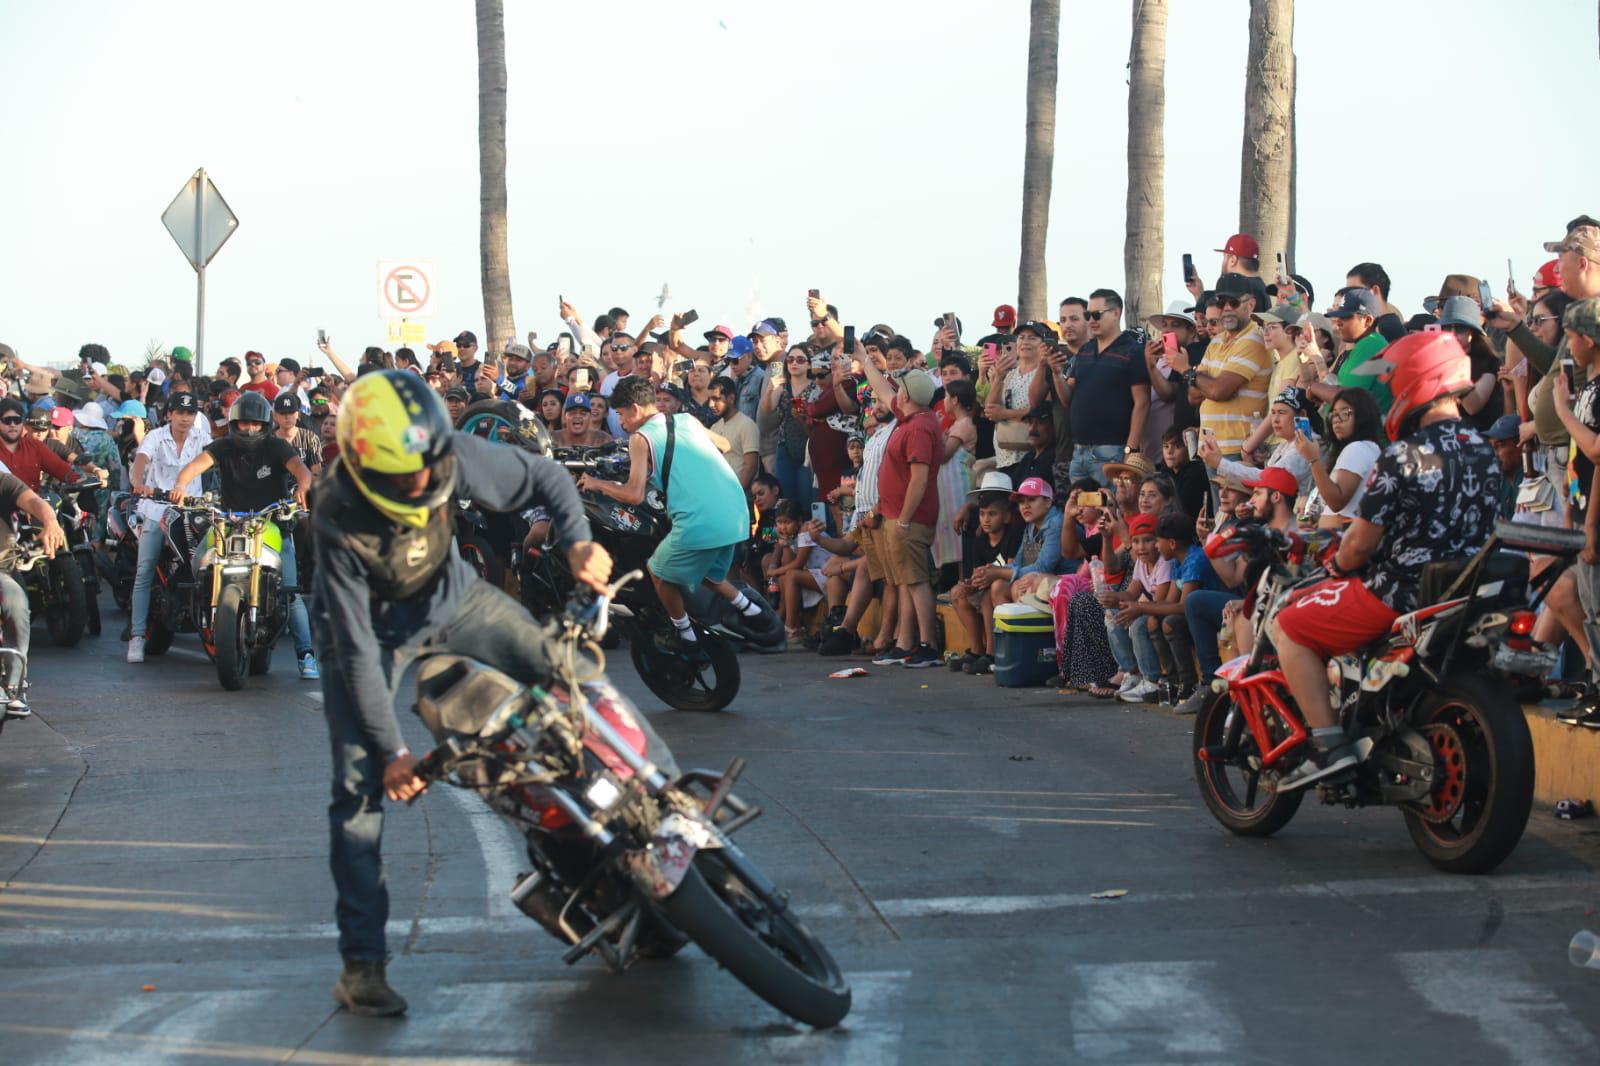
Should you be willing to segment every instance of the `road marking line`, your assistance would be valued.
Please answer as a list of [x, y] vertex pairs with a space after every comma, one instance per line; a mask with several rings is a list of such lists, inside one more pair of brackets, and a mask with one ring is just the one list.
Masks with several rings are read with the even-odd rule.
[[1243, 1042], [1243, 1027], [1205, 987], [1213, 962], [1165, 961], [1077, 966], [1072, 969], [1083, 986], [1083, 997], [1073, 999], [1071, 1014], [1075, 1050], [1081, 1058], [1150, 1063], [1218, 1063], [1239, 1061], [1233, 1051]]
[[989, 822], [1014, 822], [1068, 825], [1124, 827], [1157, 827], [1156, 823], [1149, 822], [1102, 819], [1082, 819], [1015, 816], [995, 816], [956, 814], [902, 814], [898, 817], [925, 820], [955, 820]]
[[1028, 797], [1134, 799], [1179, 799], [1179, 794], [1135, 792], [1082, 792], [925, 788], [867, 786], [834, 786], [833, 791], [880, 793], [981, 795], [1028, 796]]
[[[200, 1057], [251, 1062], [283, 1062], [291, 1060], [311, 1066], [370, 1066], [375, 1061], [369, 1054], [311, 1050], [285, 1045], [281, 1046], [192, 1039], [122, 1032], [108, 1029], [77, 1029], [65, 1027], [17, 1024], [0, 1022], [0, 1031], [23, 1035], [68, 1037], [82, 1043], [84, 1051], [81, 1057], [61, 1060], [75, 1063], [106, 1061], [104, 1055], [117, 1050], [116, 1045], [122, 1043], [121, 1054], [133, 1054], [135, 1049], [164, 1057], [156, 1058], [141, 1054], [135, 1061], [168, 1061], [167, 1056]], [[470, 1058], [452, 1054], [444, 1057], [406, 1057], [406, 1066], [499, 1066], [520, 1060], [497, 1058]]]
[[1466, 1020], [1478, 1027], [1485, 1039], [1499, 1046], [1511, 1062], [1524, 1066], [1588, 1066], [1600, 1060], [1600, 1044], [1554, 995], [1534, 979], [1528, 963], [1509, 950], [1464, 950], [1399, 954], [1395, 957], [1410, 986], [1434, 1011]]
[[486, 881], [486, 911], [490, 918], [523, 918], [510, 898], [510, 892], [519, 874], [529, 869], [524, 843], [511, 829], [502, 816], [490, 808], [478, 796], [459, 789], [446, 787], [445, 793], [466, 819], [474, 835], [484, 864]]
[[45, 838], [0, 833], [0, 843], [58, 846], [142, 847], [165, 849], [234, 850], [274, 850], [272, 846], [265, 846], [255, 843], [230, 844], [185, 842], [99, 839], [64, 839], [57, 837]]
[[[1405, 896], [1439, 894], [1498, 896], [1516, 892], [1548, 893], [1569, 890], [1590, 894], [1594, 885], [1592, 871], [1577, 874], [1479, 878], [1385, 878], [1272, 886], [1262, 885], [1205, 892], [1136, 891], [1113, 903], [1090, 899], [1090, 887], [1073, 894], [907, 898], [876, 901], [877, 908], [889, 917], [910, 918], [998, 915], [1091, 907], [1124, 909], [1144, 904], [1188, 904], [1270, 899], [1338, 900], [1343, 897]], [[91, 928], [47, 927], [36, 922], [28, 929], [0, 929], [0, 947], [89, 945], [99, 947], [161, 943], [237, 942], [336, 938], [338, 929], [331, 922], [281, 926], [262, 925], [117, 927]], [[512, 919], [460, 916], [425, 917], [420, 921], [422, 936], [503, 935], [519, 931], [539, 933], [537, 926], [519, 913]], [[810, 903], [800, 900], [795, 906], [803, 918], [861, 918], [865, 909], [860, 904]], [[388, 922], [387, 936], [403, 941], [412, 931], [409, 919]]]

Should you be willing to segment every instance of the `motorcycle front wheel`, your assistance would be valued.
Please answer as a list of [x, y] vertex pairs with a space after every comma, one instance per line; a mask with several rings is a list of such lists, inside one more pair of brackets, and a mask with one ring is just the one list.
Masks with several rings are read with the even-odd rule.
[[1435, 753], [1435, 776], [1428, 800], [1401, 807], [1413, 843], [1434, 866], [1449, 873], [1485, 873], [1500, 864], [1517, 846], [1530, 815], [1534, 786], [1534, 754], [1531, 736], [1521, 707], [1503, 683], [1470, 673], [1452, 677], [1440, 692], [1428, 694], [1412, 721]]
[[836, 1026], [850, 1011], [851, 988], [830, 953], [788, 909], [773, 911], [714, 850], [700, 851], [677, 890], [659, 905], [671, 922], [754, 993], [785, 1014], [815, 1028]]
[[[1202, 798], [1215, 819], [1232, 832], [1240, 836], [1267, 837], [1283, 828], [1294, 817], [1304, 797], [1304, 789], [1281, 794], [1271, 781], [1263, 780], [1258, 747], [1253, 735], [1238, 714], [1231, 723], [1228, 718], [1236, 703], [1225, 693], [1213, 695], [1197, 714], [1193, 736], [1194, 769]], [[1209, 750], [1218, 757], [1202, 758], [1202, 752]], [[1228, 756], [1216, 755], [1226, 749]]]
[[48, 562], [46, 577], [48, 584], [48, 596], [45, 607], [47, 628], [53, 643], [58, 646], [67, 647], [75, 646], [82, 638], [87, 619], [82, 575], [79, 563], [70, 554], [62, 552]]
[[221, 591], [213, 620], [213, 637], [215, 645], [215, 663], [219, 681], [225, 690], [233, 691], [241, 688], [248, 669], [249, 650], [246, 646], [244, 621], [242, 617], [242, 588], [237, 585], [225, 585]]
[[93, 557], [89, 552], [77, 556], [80, 560], [86, 612], [86, 624], [88, 635], [99, 636], [102, 630], [102, 621], [98, 597], [99, 589], [99, 581]]
[[740, 664], [733, 646], [716, 635], [700, 631], [697, 640], [701, 654], [698, 661], [692, 662], [677, 654], [664, 651], [656, 644], [653, 633], [636, 628], [630, 635], [630, 654], [636, 670], [648, 689], [669, 706], [682, 711], [713, 712], [726, 708], [737, 695], [741, 680]]

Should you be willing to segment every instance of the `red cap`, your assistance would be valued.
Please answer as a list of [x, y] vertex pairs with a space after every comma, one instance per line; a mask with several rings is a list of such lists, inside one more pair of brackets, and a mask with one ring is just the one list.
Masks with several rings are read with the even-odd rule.
[[993, 319], [993, 328], [999, 332], [1009, 333], [1015, 330], [1017, 323], [1017, 309], [1011, 305], [1000, 305], [995, 309]]
[[1255, 237], [1246, 234], [1241, 233], [1231, 236], [1222, 248], [1215, 250], [1219, 252], [1247, 258], [1259, 258], [1259, 245]]
[[1127, 520], [1130, 537], [1156, 535], [1157, 515], [1140, 513], [1130, 516]]
[[1280, 492], [1286, 497], [1293, 498], [1298, 494], [1299, 484], [1294, 475], [1285, 468], [1272, 466], [1266, 468], [1257, 479], [1242, 481], [1245, 487], [1252, 490], [1263, 487]]
[[1560, 284], [1559, 259], [1553, 259], [1542, 266], [1537, 270], [1533, 278], [1533, 287], [1538, 288], [1558, 288]]

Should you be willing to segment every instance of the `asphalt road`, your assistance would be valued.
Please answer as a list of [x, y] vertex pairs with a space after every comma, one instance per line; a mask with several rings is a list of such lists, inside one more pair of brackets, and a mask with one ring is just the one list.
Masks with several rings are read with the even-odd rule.
[[[740, 837], [850, 972], [856, 1007], [841, 1029], [820, 1034], [789, 1024], [695, 950], [612, 977], [597, 961], [564, 967], [555, 944], [504, 897], [519, 866], [516, 840], [468, 795], [437, 789], [415, 807], [390, 812], [385, 850], [393, 902], [391, 979], [413, 1005], [404, 1021], [360, 1020], [334, 1008], [329, 991], [337, 972], [325, 830], [328, 759], [317, 685], [298, 681], [283, 647], [272, 675], [226, 695], [192, 637], [140, 668], [124, 664], [108, 603], [108, 636], [34, 655], [35, 718], [5, 726], [0, 746], [0, 1060], [9, 1063], [185, 1062], [902, 1063], [1052, 1062], [1170, 1064], [1462, 1062], [1538, 1066], [1600, 1063], [1600, 971], [1572, 968], [1565, 947], [1577, 928], [1600, 928], [1600, 831], [1536, 810], [1529, 836], [1499, 873], [1474, 879], [1437, 874], [1416, 855], [1395, 810], [1349, 812], [1307, 803], [1295, 823], [1270, 842], [1235, 840], [1212, 822], [1194, 791], [1187, 719], [933, 671], [874, 668], [866, 679], [826, 680], [838, 662], [803, 654], [745, 659], [745, 689], [730, 712], [699, 717], [663, 710], [622, 661], [617, 675], [687, 766], [750, 760], [741, 788], [769, 812]], [[424, 730], [407, 714], [407, 735], [423, 749]]]

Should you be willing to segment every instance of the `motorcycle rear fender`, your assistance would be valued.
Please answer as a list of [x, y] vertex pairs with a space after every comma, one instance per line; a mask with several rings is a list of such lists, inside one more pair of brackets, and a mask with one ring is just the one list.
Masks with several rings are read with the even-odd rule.
[[652, 840], [644, 848], [627, 851], [623, 857], [623, 864], [636, 885], [652, 900], [661, 901], [674, 893], [686, 875], [696, 854], [702, 850], [723, 848], [724, 844], [718, 832], [698, 819], [675, 811], [662, 820]]

